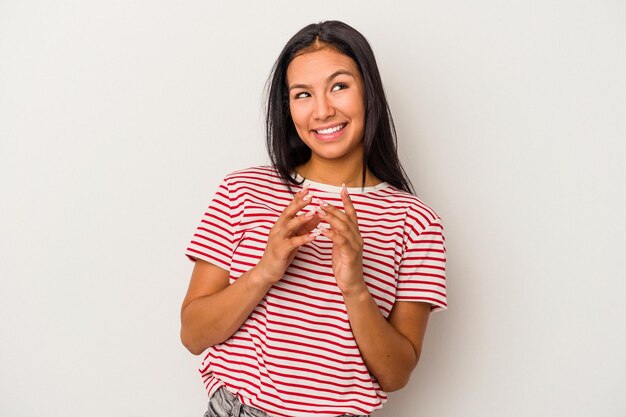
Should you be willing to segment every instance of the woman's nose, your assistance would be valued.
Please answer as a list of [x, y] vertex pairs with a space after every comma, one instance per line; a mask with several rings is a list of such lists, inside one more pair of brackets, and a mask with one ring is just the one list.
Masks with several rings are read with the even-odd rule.
[[327, 119], [335, 114], [335, 110], [334, 107], [330, 101], [326, 96], [317, 96], [315, 103], [314, 116], [316, 119], [321, 120]]

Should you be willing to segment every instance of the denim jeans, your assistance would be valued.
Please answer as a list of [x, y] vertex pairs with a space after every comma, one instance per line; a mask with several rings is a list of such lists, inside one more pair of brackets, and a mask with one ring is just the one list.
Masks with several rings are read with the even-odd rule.
[[[208, 409], [204, 416], [205, 417], [270, 417], [267, 413], [258, 409], [242, 404], [235, 395], [231, 394], [225, 387], [220, 387], [209, 400]], [[345, 414], [338, 417], [348, 417], [352, 415]], [[368, 417], [366, 416], [359, 416], [362, 417]]]

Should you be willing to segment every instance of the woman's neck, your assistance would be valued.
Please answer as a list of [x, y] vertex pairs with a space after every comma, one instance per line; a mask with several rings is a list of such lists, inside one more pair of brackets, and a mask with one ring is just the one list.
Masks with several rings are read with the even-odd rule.
[[[313, 158], [296, 168], [295, 171], [301, 176], [312, 181], [330, 185], [339, 186], [345, 183], [346, 187], [362, 187], [362, 165], [339, 164], [322, 160], [317, 160]], [[364, 186], [368, 187], [377, 185], [382, 182], [377, 178], [367, 168]]]

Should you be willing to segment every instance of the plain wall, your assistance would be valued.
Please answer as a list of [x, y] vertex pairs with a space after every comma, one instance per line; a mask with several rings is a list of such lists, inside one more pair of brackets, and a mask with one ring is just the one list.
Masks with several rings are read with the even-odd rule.
[[394, 394], [378, 416], [482, 417], [487, 416], [626, 416], [625, 251], [626, 67], [626, 3], [619, 1], [440, 1], [383, 2], [373, 1], [262, 2], [150, 1], [0, 1], [0, 390], [1, 416], [202, 416], [207, 402], [197, 367], [201, 360], [185, 351], [179, 340], [179, 310], [193, 265], [182, 254], [219, 180], [230, 171], [266, 162], [262, 111], [264, 83], [281, 48], [296, 31], [310, 22], [340, 18], [361, 31], [373, 44], [397, 127], [400, 155], [420, 197], [442, 216], [447, 237], [449, 310], [431, 316], [423, 355], [408, 387]]

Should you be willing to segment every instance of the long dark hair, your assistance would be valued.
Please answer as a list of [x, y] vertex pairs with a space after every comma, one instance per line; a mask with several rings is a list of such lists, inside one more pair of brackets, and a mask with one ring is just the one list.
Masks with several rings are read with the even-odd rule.
[[308, 161], [311, 156], [311, 151], [298, 135], [291, 117], [286, 73], [289, 64], [297, 56], [306, 52], [327, 48], [331, 48], [351, 58], [357, 65], [363, 78], [365, 94], [365, 124], [363, 142], [363, 158], [362, 183], [364, 187], [367, 167], [378, 178], [402, 190], [414, 194], [412, 185], [398, 158], [395, 126], [388, 106], [376, 61], [371, 47], [363, 35], [349, 25], [339, 21], [326, 21], [304, 27], [288, 41], [275, 63], [267, 85], [266, 130], [266, 144], [272, 165], [287, 184], [300, 184], [292, 175], [295, 168]]

